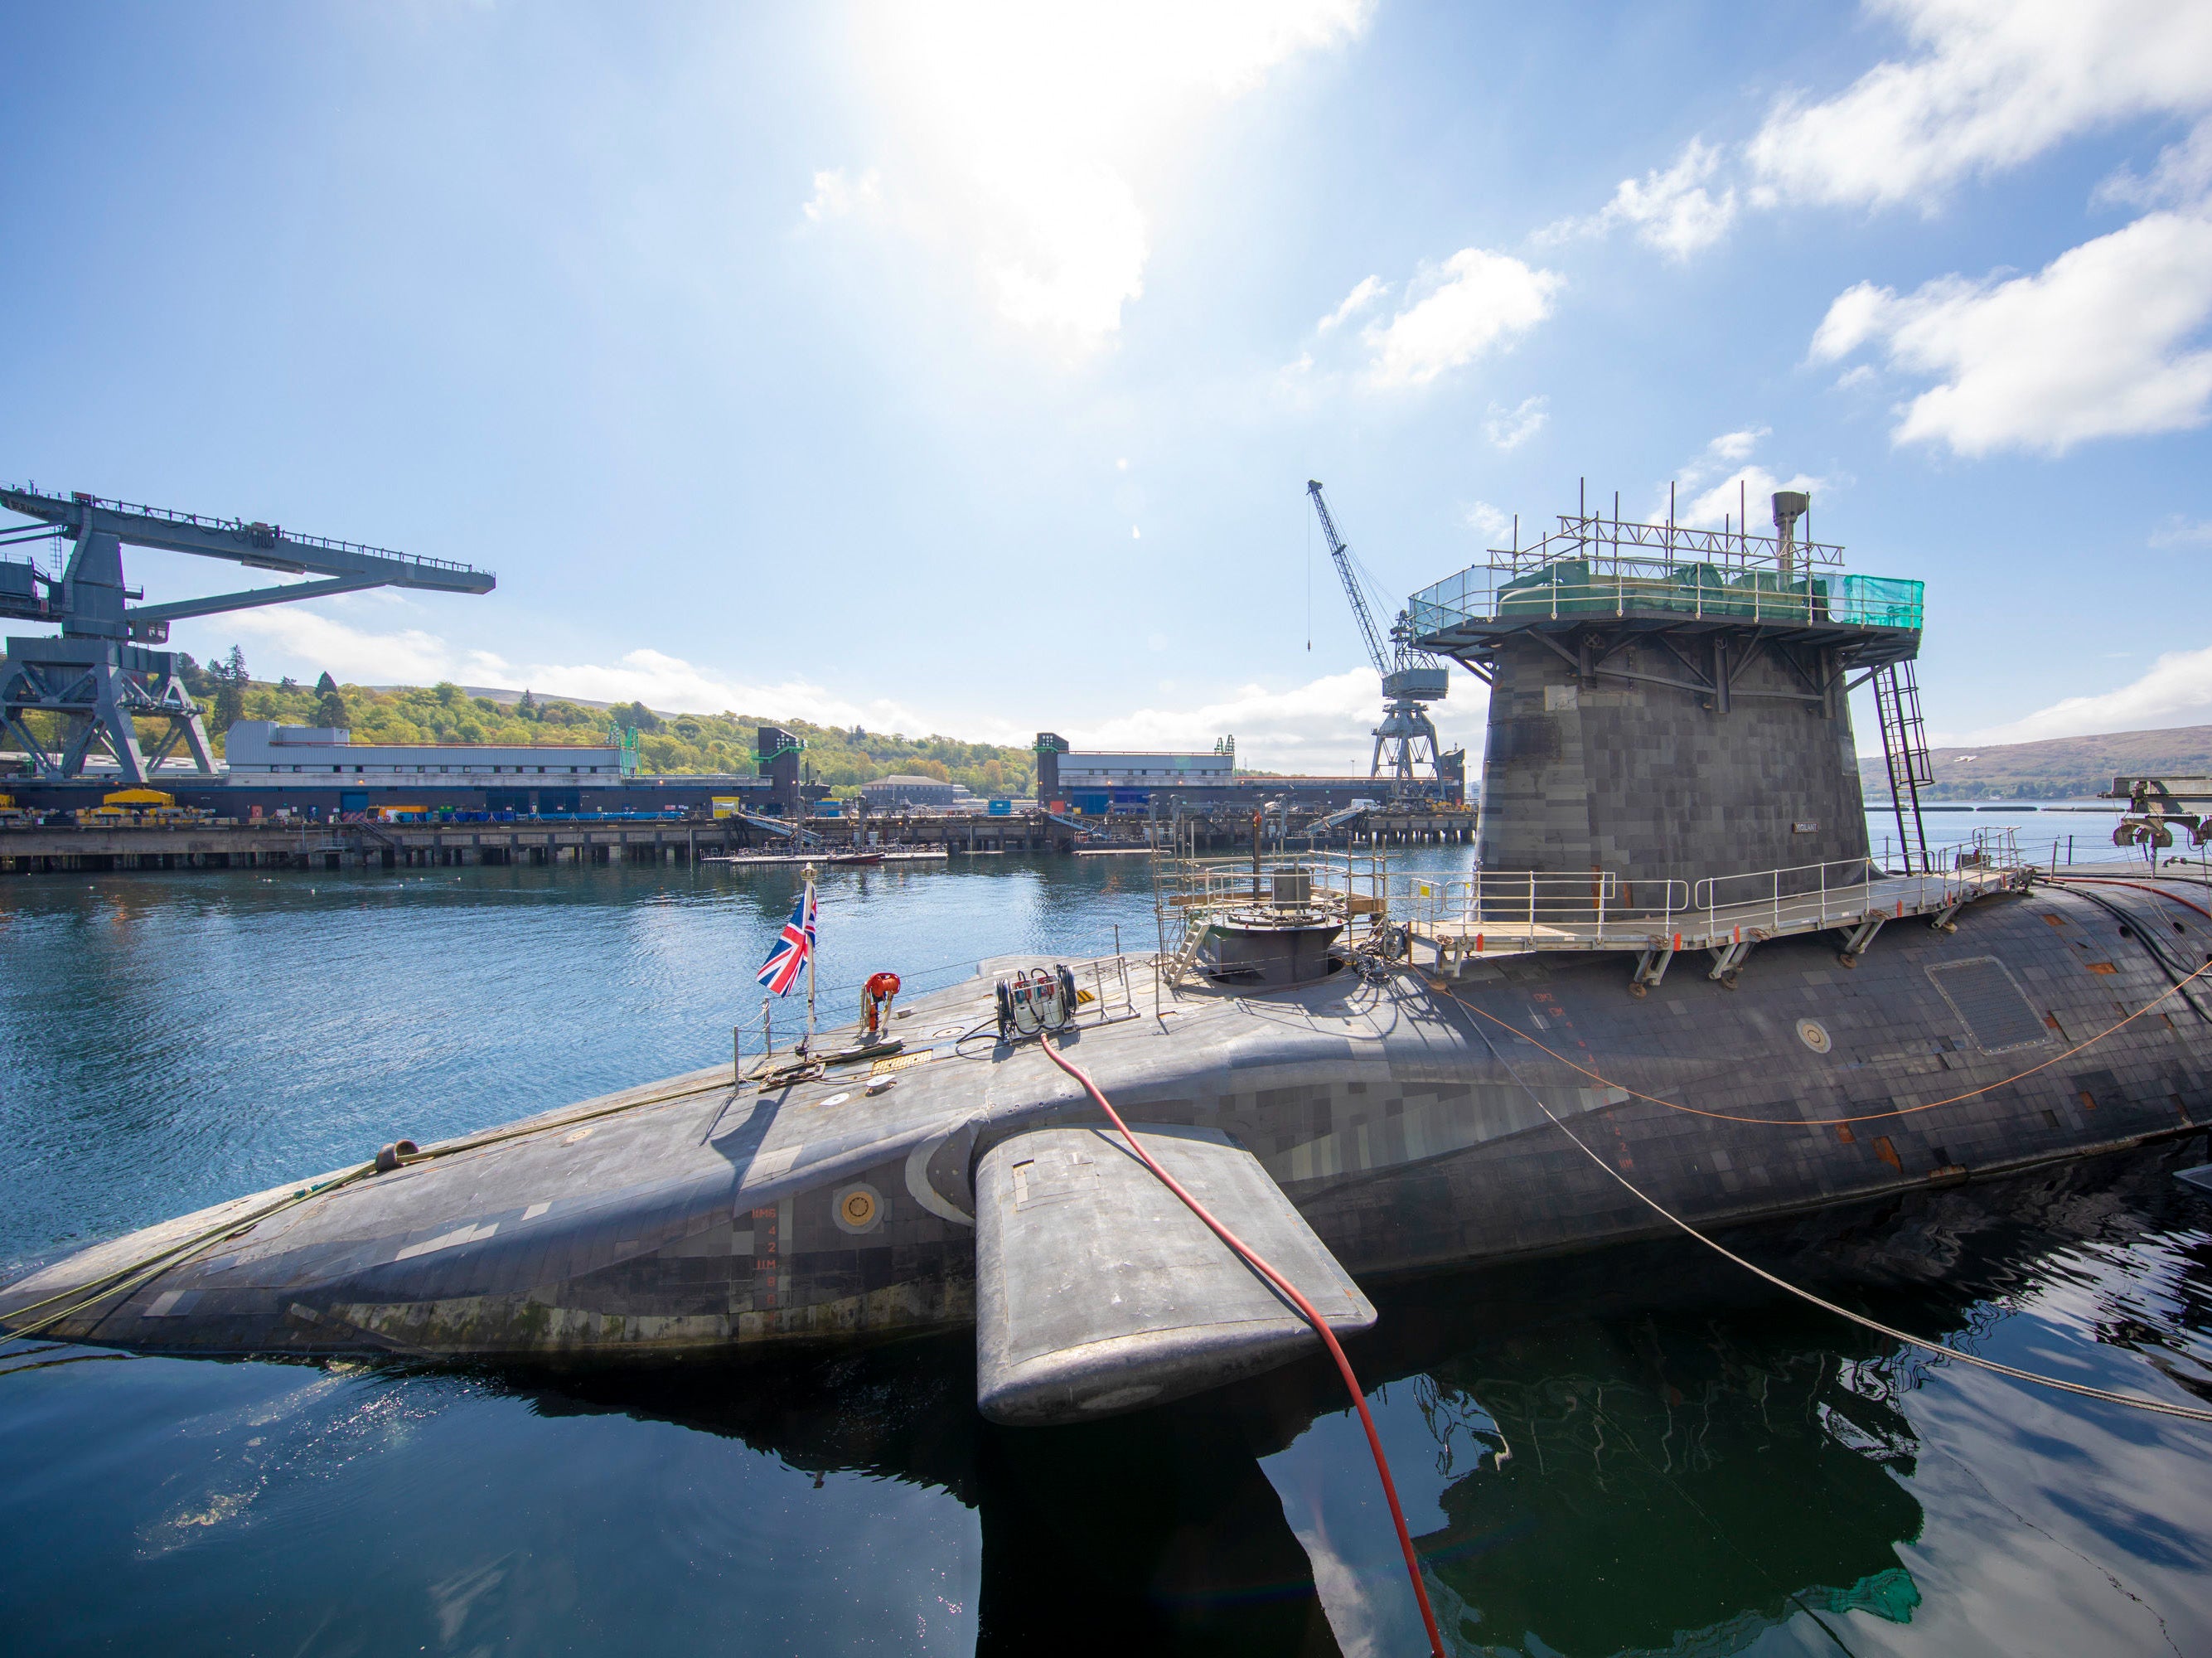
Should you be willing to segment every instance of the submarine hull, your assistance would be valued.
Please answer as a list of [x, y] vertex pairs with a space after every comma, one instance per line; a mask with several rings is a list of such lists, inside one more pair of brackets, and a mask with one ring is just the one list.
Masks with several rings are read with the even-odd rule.
[[[2107, 891], [2126, 921], [2072, 891], [2045, 887], [1978, 900], [1945, 932], [1908, 922], [1887, 928], [1853, 970], [1826, 935], [1759, 944], [1730, 988], [1682, 961], [1645, 997], [1629, 996], [1627, 956], [1561, 954], [1476, 961], [1446, 980], [1403, 967], [1377, 984], [1346, 972], [1282, 991], [1162, 991], [1132, 966], [1133, 997], [1093, 1004], [1061, 1042], [1132, 1123], [1202, 1130], [1250, 1153], [1335, 1261], [1357, 1279], [1571, 1251], [1665, 1231], [1667, 1223], [1594, 1163], [1569, 1132], [1671, 1213], [1708, 1228], [1960, 1181], [2203, 1129], [2212, 1119], [2212, 1024], [2130, 930], [2153, 930], [2191, 963], [2212, 958], [2207, 923], [2151, 893]], [[1015, 964], [988, 962], [971, 981], [917, 1000], [905, 1054], [759, 1088], [711, 1069], [438, 1145], [388, 1171], [339, 1170], [131, 1234], [56, 1261], [0, 1292], [0, 1325], [91, 1344], [184, 1353], [385, 1354], [570, 1362], [633, 1361], [882, 1339], [973, 1325], [977, 1309], [974, 1174], [991, 1149], [1034, 1130], [1099, 1126], [1094, 1106], [1032, 1044], [999, 1045], [988, 1026], [994, 978]]]

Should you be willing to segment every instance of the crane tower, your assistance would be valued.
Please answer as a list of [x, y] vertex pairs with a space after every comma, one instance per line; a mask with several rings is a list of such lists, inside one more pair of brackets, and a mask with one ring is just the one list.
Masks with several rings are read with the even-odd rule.
[[1438, 786], [1438, 740], [1426, 705], [1446, 698], [1449, 670], [1432, 655], [1413, 645], [1411, 618], [1401, 609], [1391, 625], [1387, 650], [1350, 549], [1340, 536], [1317, 480], [1310, 480], [1307, 486], [1355, 620], [1381, 680], [1386, 702], [1382, 719], [1372, 734], [1376, 741], [1370, 777], [1389, 777], [1394, 798], [1433, 792]]
[[[76, 778], [96, 747], [112, 757], [124, 782], [140, 785], [181, 742], [199, 775], [216, 770], [198, 710], [177, 671], [175, 655], [163, 649], [173, 620], [390, 585], [443, 592], [481, 594], [493, 590], [495, 576], [465, 565], [284, 531], [273, 524], [216, 519], [100, 499], [81, 492], [61, 497], [0, 486], [0, 509], [40, 522], [0, 532], [0, 546], [49, 538], [70, 545], [61, 575], [49, 576], [34, 564], [0, 558], [0, 617], [60, 625], [59, 637], [9, 637], [0, 665], [0, 735], [21, 746], [42, 780]], [[248, 567], [323, 578], [149, 606], [125, 582], [121, 549], [125, 544], [223, 559]], [[24, 722], [33, 713], [58, 716], [61, 737], [52, 748]], [[142, 751], [136, 727], [139, 719], [167, 726], [149, 754]]]

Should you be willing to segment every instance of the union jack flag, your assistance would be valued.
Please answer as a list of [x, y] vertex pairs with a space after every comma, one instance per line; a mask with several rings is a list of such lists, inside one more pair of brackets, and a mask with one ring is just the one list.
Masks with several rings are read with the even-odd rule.
[[816, 936], [816, 893], [811, 881], [794, 904], [794, 908], [780, 936], [757, 976], [757, 982], [779, 997], [789, 993], [814, 950]]

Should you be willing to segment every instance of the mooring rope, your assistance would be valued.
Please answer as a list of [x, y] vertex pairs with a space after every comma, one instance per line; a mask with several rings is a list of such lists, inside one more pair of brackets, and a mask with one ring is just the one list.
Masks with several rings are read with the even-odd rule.
[[1731, 1251], [1650, 1197], [1573, 1132], [1503, 1055], [1486, 1031], [1476, 1028], [1489, 1051], [1556, 1128], [1608, 1176], [1671, 1225], [1759, 1278], [1814, 1306], [1889, 1338], [2009, 1378], [2090, 1399], [2197, 1422], [2212, 1423], [2212, 1411], [2092, 1387], [2016, 1368], [1891, 1326], [1823, 1298], [1769, 1271]]

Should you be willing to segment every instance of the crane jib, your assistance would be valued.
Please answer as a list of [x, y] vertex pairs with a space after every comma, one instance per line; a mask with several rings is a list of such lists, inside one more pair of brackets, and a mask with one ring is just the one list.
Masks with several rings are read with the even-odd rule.
[[[1307, 487], [1356, 622], [1382, 683], [1386, 703], [1382, 722], [1377, 727], [1371, 777], [1383, 777], [1387, 753], [1394, 798], [1416, 795], [1442, 783], [1437, 735], [1424, 705], [1446, 698], [1449, 670], [1434, 656], [1413, 646], [1411, 618], [1401, 609], [1390, 631], [1390, 648], [1386, 650], [1349, 547], [1339, 533], [1317, 480], [1309, 480]], [[1425, 746], [1431, 778], [1427, 783], [1417, 777], [1418, 748]]]
[[[174, 621], [386, 586], [481, 595], [496, 587], [491, 572], [384, 548], [289, 533], [273, 522], [215, 518], [72, 493], [65, 497], [0, 486], [0, 509], [40, 521], [70, 545], [65, 570], [57, 577], [16, 561], [0, 561], [0, 616], [60, 625], [59, 638], [9, 638], [0, 661], [0, 740], [25, 751], [40, 779], [59, 781], [82, 777], [88, 758], [111, 759], [122, 782], [139, 786], [180, 743], [198, 776], [214, 777], [216, 768], [198, 708], [180, 675], [179, 659], [163, 647]], [[125, 582], [122, 550], [126, 545], [220, 558], [246, 567], [318, 579], [144, 606]], [[138, 722], [167, 725], [151, 751], [141, 750]], [[47, 729], [58, 721], [70, 739], [50, 751]]]

